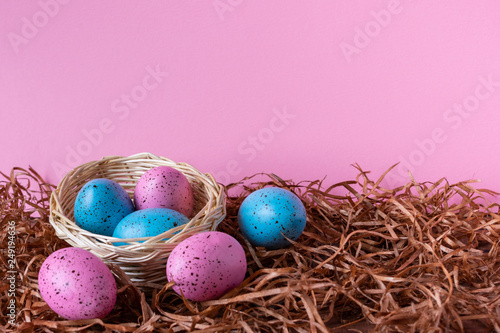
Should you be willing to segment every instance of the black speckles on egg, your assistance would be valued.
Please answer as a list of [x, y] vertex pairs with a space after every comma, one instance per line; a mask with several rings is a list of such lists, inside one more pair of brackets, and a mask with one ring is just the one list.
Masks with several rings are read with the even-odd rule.
[[172, 252], [169, 257], [167, 264], [167, 276], [170, 282], [175, 280], [176, 284], [173, 288], [178, 293], [182, 292], [186, 298], [196, 301], [200, 301], [218, 298], [228, 291], [237, 286], [243, 281], [246, 270], [246, 259], [244, 251], [240, 244], [232, 237], [224, 233], [218, 232], [207, 232], [192, 236], [180, 243]]
[[[115, 237], [124, 239], [129, 238], [150, 237], [158, 235], [175, 227], [188, 223], [189, 219], [182, 214], [174, 210], [165, 208], [147, 208], [128, 215], [116, 226], [113, 235]], [[124, 245], [127, 243], [115, 243], [116, 246]]]
[[255, 246], [263, 246], [269, 249], [278, 249], [289, 245], [288, 240], [284, 237], [294, 240], [298, 239], [304, 229], [306, 221], [306, 214], [305, 207], [297, 196], [291, 192], [281, 188], [273, 187], [269, 187], [251, 193], [243, 202], [240, 207], [238, 215], [238, 221], [240, 229], [244, 236]]
[[134, 199], [137, 209], [156, 208], [167, 208], [175, 210], [183, 214], [188, 217], [192, 216], [194, 205], [194, 198], [191, 186], [187, 178], [179, 171], [173, 168], [165, 166], [161, 166], [150, 169], [142, 175], [136, 185], [134, 193]]
[[116, 299], [116, 283], [110, 270], [101, 260], [86, 250], [71, 247], [56, 251], [45, 260], [40, 269], [38, 279], [40, 292], [43, 298], [52, 309], [61, 316], [70, 320], [75, 320], [87, 318], [104, 318], [112, 309]]
[[74, 210], [75, 221], [77, 225], [84, 229], [94, 233], [111, 236], [116, 225], [127, 215], [133, 212], [135, 209], [131, 200], [125, 189], [115, 182], [108, 179], [101, 178], [92, 180], [85, 184], [79, 192], [75, 201]]

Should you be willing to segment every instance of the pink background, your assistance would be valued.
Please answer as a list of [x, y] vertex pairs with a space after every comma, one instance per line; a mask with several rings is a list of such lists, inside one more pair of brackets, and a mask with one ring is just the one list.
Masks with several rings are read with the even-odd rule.
[[[70, 1], [0, 1], [0, 73], [1, 147], [0, 170], [7, 173], [13, 166], [33, 166], [52, 182], [58, 182], [65, 169], [108, 155], [127, 155], [147, 151], [179, 161], [185, 161], [203, 171], [213, 173], [223, 184], [263, 170], [297, 180], [326, 178], [328, 184], [352, 178], [357, 172], [350, 164], [358, 163], [377, 177], [394, 163], [403, 162], [385, 183], [390, 186], [407, 181], [406, 170], [410, 169], [418, 180], [435, 180], [445, 175], [451, 182], [473, 178], [483, 179], [480, 186], [500, 190], [498, 135], [500, 120], [500, 4], [496, 1], [434, 1], [430, 0], [372, 1], [259, 1], [237, 0], [194, 1]], [[156, 79], [148, 73], [159, 69]], [[276, 118], [286, 113], [288, 118]]]

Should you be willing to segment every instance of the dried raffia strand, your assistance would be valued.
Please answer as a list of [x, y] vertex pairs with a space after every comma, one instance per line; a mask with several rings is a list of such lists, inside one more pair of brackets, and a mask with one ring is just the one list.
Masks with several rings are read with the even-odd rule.
[[[52, 252], [69, 245], [57, 237], [48, 221], [50, 193], [55, 187], [46, 183], [35, 171], [16, 168], [0, 182], [1, 237], [2, 241], [1, 261], [6, 263], [6, 233], [8, 221], [16, 221], [17, 297], [17, 330], [23, 332], [81, 331], [92, 330], [123, 332], [183, 331], [212, 332], [230, 331], [247, 332], [322, 332], [345, 332], [349, 329], [379, 332], [421, 332], [446, 331], [500, 332], [500, 217], [498, 204], [487, 204], [485, 197], [495, 192], [475, 189], [467, 182], [449, 185], [444, 178], [432, 183], [418, 183], [412, 178], [408, 184], [395, 189], [381, 188], [384, 175], [375, 181], [369, 180], [369, 173], [356, 166], [360, 172], [355, 181], [341, 182], [323, 190], [321, 181], [295, 183], [284, 180], [275, 175], [258, 175], [269, 180], [252, 183], [253, 176], [227, 187], [227, 216], [218, 229], [236, 237], [245, 248], [249, 264], [248, 275], [242, 285], [218, 300], [197, 303], [184, 300], [172, 290], [172, 282], [145, 295], [117, 265], [109, 265], [118, 283], [118, 300], [113, 312], [103, 320], [66, 321], [51, 311], [40, 297], [37, 285], [37, 272], [44, 259]], [[268, 251], [262, 248], [253, 248], [242, 237], [237, 228], [237, 215], [240, 204], [249, 193], [267, 186], [277, 186], [289, 189], [302, 198], [308, 213], [308, 224], [302, 236], [287, 249]], [[6, 318], [8, 299], [5, 271], [0, 272], [0, 287], [2, 319]], [[15, 329], [2, 321], [1, 331]]]

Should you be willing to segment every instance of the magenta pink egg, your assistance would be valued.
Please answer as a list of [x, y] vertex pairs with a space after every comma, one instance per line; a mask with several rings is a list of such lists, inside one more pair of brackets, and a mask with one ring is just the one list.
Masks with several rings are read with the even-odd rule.
[[175, 210], [183, 214], [188, 217], [191, 217], [194, 207], [194, 200], [192, 188], [186, 176], [181, 172], [173, 168], [165, 166], [161, 166], [150, 169], [142, 175], [135, 187], [134, 196], [134, 201], [136, 209], [157, 208], [167, 208]]
[[244, 250], [237, 240], [225, 233], [213, 231], [197, 234], [186, 239], [177, 245], [170, 254], [167, 263], [167, 275], [168, 281], [175, 281], [173, 288], [178, 294], [183, 294], [185, 298], [195, 301], [203, 301], [216, 299], [238, 286], [244, 279], [247, 268], [246, 256]]
[[78, 248], [69, 247], [56, 251], [46, 258], [39, 271], [38, 279], [39, 289], [42, 297], [51, 309], [59, 315], [69, 320], [103, 318], [111, 312], [115, 304], [117, 293], [116, 282], [109, 268], [95, 255], [85, 250]]

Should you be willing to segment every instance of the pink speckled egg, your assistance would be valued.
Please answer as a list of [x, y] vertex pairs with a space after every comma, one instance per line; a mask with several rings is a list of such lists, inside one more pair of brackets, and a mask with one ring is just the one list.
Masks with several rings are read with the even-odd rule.
[[203, 301], [216, 299], [238, 286], [244, 279], [247, 268], [246, 256], [244, 250], [237, 240], [231, 236], [222, 232], [212, 231], [197, 234], [186, 239], [175, 247], [168, 258], [166, 271], [168, 280], [176, 283], [172, 288], [179, 294], [183, 294], [185, 298], [195, 301]]
[[175, 210], [188, 217], [192, 216], [194, 205], [194, 201], [193, 192], [190, 183], [183, 173], [173, 168], [165, 166], [161, 166], [150, 169], [142, 175], [136, 185], [134, 193], [134, 201], [136, 209], [157, 208], [167, 208]]
[[71, 320], [103, 318], [109, 314], [114, 307], [117, 295], [117, 289], [115, 280], [109, 268], [95, 255], [83, 249], [68, 247], [54, 252], [44, 261], [40, 269], [38, 277], [39, 289], [42, 297], [52, 310], [62, 317]]

